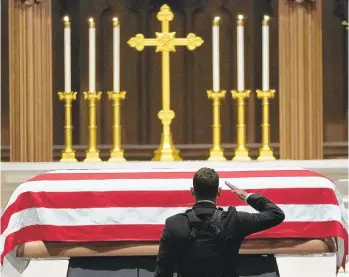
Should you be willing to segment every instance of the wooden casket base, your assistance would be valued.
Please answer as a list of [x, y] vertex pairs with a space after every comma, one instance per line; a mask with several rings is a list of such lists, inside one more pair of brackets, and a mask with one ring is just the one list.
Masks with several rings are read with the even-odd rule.
[[[43, 258], [66, 257], [84, 257], [107, 256], [156, 256], [158, 251], [158, 242], [105, 242], [101, 243], [95, 242], [81, 243], [33, 241], [20, 245], [17, 252], [17, 257], [32, 258]], [[329, 239], [266, 239], [260, 240], [255, 239], [244, 241], [240, 250], [239, 254], [295, 254], [297, 255], [331, 253], [335, 251], [335, 246], [333, 240]]]
[[[38, 241], [23, 244], [18, 248], [17, 255], [24, 258], [41, 259], [69, 258], [69, 265], [66, 277], [153, 277], [155, 269], [155, 261], [158, 250], [158, 242], [142, 242], [75, 243], [47, 242]], [[335, 251], [333, 240], [329, 239], [266, 239], [262, 240], [246, 240], [241, 246], [237, 269], [240, 277], [279, 277], [279, 271], [276, 259], [273, 254], [302, 255], [330, 253]]]

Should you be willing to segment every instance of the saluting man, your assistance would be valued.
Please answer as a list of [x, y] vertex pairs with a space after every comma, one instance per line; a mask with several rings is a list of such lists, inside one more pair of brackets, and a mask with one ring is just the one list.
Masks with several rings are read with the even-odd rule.
[[227, 182], [225, 183], [237, 197], [245, 201], [260, 213], [250, 213], [237, 211], [235, 207], [229, 207], [228, 212], [216, 207], [216, 201], [221, 192], [219, 185], [219, 177], [214, 169], [202, 168], [195, 173], [191, 190], [195, 203], [191, 210], [167, 218], [160, 242], [160, 246], [156, 264], [155, 277], [172, 277], [176, 269], [180, 277], [238, 277], [237, 269], [238, 253], [243, 240], [249, 235], [265, 230], [278, 225], [283, 222], [285, 216], [282, 210], [268, 199], [258, 194], [249, 194]]

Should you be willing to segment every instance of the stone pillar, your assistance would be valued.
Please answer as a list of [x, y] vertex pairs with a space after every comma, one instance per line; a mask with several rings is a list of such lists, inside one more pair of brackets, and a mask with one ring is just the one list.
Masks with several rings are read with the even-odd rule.
[[30, 0], [24, 2], [17, 0], [10, 0], [9, 5], [9, 74], [10, 138], [10, 160], [14, 162], [45, 162], [52, 161], [53, 152], [52, 125], [52, 38], [51, 23], [51, 0], [43, 0], [39, 4], [35, 4]]
[[279, 114], [280, 116], [280, 159], [323, 159], [323, 87], [322, 64], [322, 0], [315, 0], [311, 6], [306, 6], [306, 3], [302, 4], [290, 3], [289, 0], [278, 0], [279, 20], [279, 90], [278, 94], [280, 98]]

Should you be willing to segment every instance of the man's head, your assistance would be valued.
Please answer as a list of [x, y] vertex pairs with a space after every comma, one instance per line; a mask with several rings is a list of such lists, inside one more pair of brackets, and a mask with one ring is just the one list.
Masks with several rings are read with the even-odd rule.
[[203, 167], [196, 172], [193, 178], [193, 188], [191, 189], [192, 193], [196, 200], [196, 201], [203, 200], [208, 200], [215, 201], [215, 200], [220, 194], [221, 190], [219, 187], [219, 177], [217, 173], [214, 169]]

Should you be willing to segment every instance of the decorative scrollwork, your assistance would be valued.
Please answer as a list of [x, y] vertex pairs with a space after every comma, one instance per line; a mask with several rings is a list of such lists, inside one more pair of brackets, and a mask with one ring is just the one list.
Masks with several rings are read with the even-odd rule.
[[175, 36], [176, 32], [166, 33], [162, 33], [156, 32], [156, 39], [157, 41], [156, 52], [166, 51], [173, 52], [175, 51], [175, 42], [174, 44]]
[[128, 42], [128, 44], [132, 47], [137, 49], [135, 50], [142, 51], [144, 49], [145, 45], [144, 46], [144, 41], [145, 39], [143, 34], [137, 34], [136, 36], [131, 38]]
[[160, 21], [172, 21], [174, 19], [174, 15], [169, 6], [167, 5], [163, 5], [160, 9], [160, 11], [157, 15], [157, 19]]
[[204, 41], [203, 40], [201, 37], [199, 37], [192, 33], [189, 33], [187, 36], [187, 46], [188, 50], [194, 50], [198, 47], [202, 45]]

